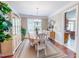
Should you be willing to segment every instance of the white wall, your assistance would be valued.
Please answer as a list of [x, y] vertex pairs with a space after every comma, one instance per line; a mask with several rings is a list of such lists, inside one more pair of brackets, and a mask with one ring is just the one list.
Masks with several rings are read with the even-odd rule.
[[78, 3], [73, 3], [71, 4], [65, 8], [62, 8], [64, 9], [58, 12], [54, 15], [49, 17], [50, 18], [51, 17], [54, 21], [55, 19], [56, 25], [55, 23], [56, 27], [54, 29], [56, 33], [56, 39], [55, 40], [61, 44], [65, 45], [64, 44], [64, 12], [69, 9], [77, 5], [78, 5], [78, 7], [76, 7], [77, 11], [77, 21], [76, 26], [77, 24], [76, 29], [76, 35], [75, 44], [73, 48], [71, 49], [75, 48], [75, 52], [77, 53], [77, 57], [79, 57], [79, 6]]
[[[58, 11], [54, 14], [48, 17], [50, 18], [48, 19], [53, 18], [51, 19], [55, 20], [56, 23], [55, 24], [54, 30], [56, 33], [56, 41], [60, 43], [60, 44], [64, 44], [64, 12], [72, 7], [78, 3], [79, 2], [73, 2], [75, 3], [70, 3], [70, 4], [61, 9], [58, 10], [60, 11]], [[61, 34], [61, 35], [60, 36], [60, 34]]]
[[77, 55], [76, 55], [78, 59], [79, 57], [79, 6], [78, 4], [77, 13], [78, 13], [77, 16], [77, 36], [76, 45], [76, 49]]
[[[64, 17], [64, 13], [62, 12], [58, 13], [57, 15], [53, 16], [53, 19], [55, 19], [55, 28], [54, 29], [56, 33], [56, 39], [54, 39], [62, 44], [63, 44], [64, 40], [63, 41], [64, 36], [63, 34], [64, 32], [64, 19], [63, 21]], [[60, 36], [60, 34], [61, 34], [61, 35]]]

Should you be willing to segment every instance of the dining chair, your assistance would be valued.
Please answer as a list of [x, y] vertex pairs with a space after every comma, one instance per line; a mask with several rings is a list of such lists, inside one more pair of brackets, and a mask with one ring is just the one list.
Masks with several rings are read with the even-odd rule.
[[47, 55], [46, 50], [47, 44], [46, 46], [47, 40], [47, 35], [43, 33], [39, 34], [38, 34], [40, 41], [41, 42], [37, 43], [36, 47], [37, 53], [37, 57], [39, 57], [39, 55], [40, 51], [44, 50], [44, 54]]

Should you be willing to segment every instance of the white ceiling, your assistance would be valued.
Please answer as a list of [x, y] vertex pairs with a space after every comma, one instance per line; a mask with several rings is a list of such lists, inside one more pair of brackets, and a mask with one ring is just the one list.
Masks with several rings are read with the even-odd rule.
[[9, 5], [10, 4], [14, 10], [17, 10], [15, 11], [21, 14], [30, 15], [37, 15], [37, 11], [36, 8], [39, 8], [38, 13], [39, 16], [49, 16], [51, 14], [56, 12], [57, 11], [70, 3], [72, 2], [69, 1], [8, 1]]

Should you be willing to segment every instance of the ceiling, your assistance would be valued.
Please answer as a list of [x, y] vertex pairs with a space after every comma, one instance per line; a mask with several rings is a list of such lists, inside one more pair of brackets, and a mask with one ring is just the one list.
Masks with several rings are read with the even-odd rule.
[[28, 15], [37, 15], [37, 9], [35, 8], [39, 8], [38, 11], [38, 15], [41, 16], [47, 16], [51, 15], [51, 14], [56, 12], [57, 11], [70, 3], [72, 2], [70, 1], [8, 1], [8, 2], [15, 11], [21, 14]]

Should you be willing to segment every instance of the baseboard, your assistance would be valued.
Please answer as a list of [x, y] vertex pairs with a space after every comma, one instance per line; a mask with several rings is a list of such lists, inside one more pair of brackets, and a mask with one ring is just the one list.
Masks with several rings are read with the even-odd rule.
[[71, 50], [71, 51], [75, 52], [77, 51], [73, 50], [64, 44], [55, 39], [55, 41], [64, 46]]
[[14, 56], [12, 55], [9, 55], [5, 56], [0, 56], [0, 58], [12, 58]]
[[13, 52], [13, 54], [17, 51], [18, 47], [22, 44], [22, 40], [18, 45]]
[[64, 45], [64, 44], [55, 39], [55, 41], [62, 45]]
[[76, 51], [64, 44], [64, 46], [68, 48], [72, 51], [76, 53]]

